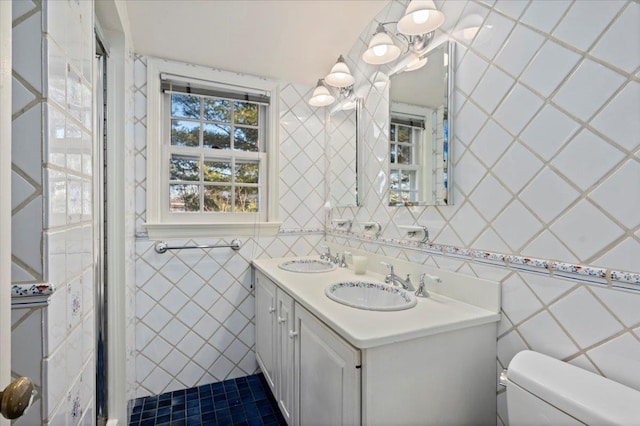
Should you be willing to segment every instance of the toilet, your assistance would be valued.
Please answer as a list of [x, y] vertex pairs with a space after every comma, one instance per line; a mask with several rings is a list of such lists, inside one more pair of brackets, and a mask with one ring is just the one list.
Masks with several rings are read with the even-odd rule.
[[522, 351], [515, 356], [508, 366], [506, 384], [508, 418], [510, 426], [602, 425], [640, 426], [640, 391], [628, 387], [572, 365], [533, 351]]

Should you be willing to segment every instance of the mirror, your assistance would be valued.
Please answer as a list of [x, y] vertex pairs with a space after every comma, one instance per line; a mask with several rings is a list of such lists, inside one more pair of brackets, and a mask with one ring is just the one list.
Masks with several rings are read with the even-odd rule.
[[446, 41], [431, 50], [427, 55], [428, 60], [425, 66], [414, 71], [406, 71], [392, 75], [390, 79], [390, 128], [389, 139], [390, 165], [389, 206], [436, 205], [451, 205], [451, 170], [450, 159], [451, 121], [450, 117], [453, 80], [451, 68], [449, 64], [453, 62], [454, 43]]
[[358, 154], [358, 147], [360, 116], [362, 101], [357, 97], [356, 99], [347, 99], [340, 102], [330, 111], [329, 118], [327, 123], [329, 139], [328, 147], [329, 163], [329, 185], [331, 207], [351, 207], [359, 205], [358, 188], [358, 171], [359, 167]]

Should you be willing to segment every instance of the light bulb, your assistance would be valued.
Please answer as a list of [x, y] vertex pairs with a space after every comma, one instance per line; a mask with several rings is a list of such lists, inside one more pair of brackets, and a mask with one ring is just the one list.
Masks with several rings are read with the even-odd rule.
[[379, 56], [380, 57], [385, 55], [388, 49], [387, 45], [380, 45], [372, 47], [372, 50], [375, 56]]
[[422, 24], [426, 22], [429, 18], [429, 10], [418, 10], [412, 14], [413, 22], [417, 24]]

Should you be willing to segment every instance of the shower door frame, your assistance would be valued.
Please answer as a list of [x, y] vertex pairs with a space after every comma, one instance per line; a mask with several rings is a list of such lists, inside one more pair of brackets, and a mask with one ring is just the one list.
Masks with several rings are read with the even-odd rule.
[[[95, 151], [101, 150], [106, 143], [104, 174], [109, 178], [105, 196], [107, 202], [104, 212], [105, 223], [104, 234], [108, 242], [106, 250], [109, 262], [104, 296], [106, 303], [106, 316], [109, 320], [105, 339], [107, 343], [105, 357], [108, 374], [106, 379], [107, 425], [128, 424], [126, 381], [126, 341], [125, 252], [125, 159], [126, 96], [127, 90], [125, 36], [120, 14], [115, 4], [108, 2], [102, 3], [95, 8], [95, 34], [101, 41], [106, 54], [107, 107], [105, 113], [107, 117], [105, 131], [107, 138], [95, 131]], [[103, 29], [100, 23], [102, 19], [110, 24], [108, 30]], [[97, 97], [94, 92], [93, 101], [94, 112], [97, 111]], [[101, 183], [94, 175], [96, 192]], [[96, 170], [104, 166], [101, 162], [93, 166]], [[95, 218], [94, 226], [102, 226], [97, 223], [98, 218]], [[95, 256], [101, 256], [100, 251], [96, 250]], [[104, 207], [96, 205], [95, 211]], [[98, 129], [97, 123], [94, 122], [94, 129]]]
[[[12, 33], [12, 2], [0, 2], [0, 126], [0, 194], [3, 200], [11, 200], [11, 105]], [[0, 233], [3, 237], [0, 241], [0, 390], [8, 385], [11, 379], [11, 295], [10, 291], [11, 273], [11, 208], [10, 203], [5, 201], [0, 207]], [[11, 422], [0, 415], [0, 426], [8, 426]]]

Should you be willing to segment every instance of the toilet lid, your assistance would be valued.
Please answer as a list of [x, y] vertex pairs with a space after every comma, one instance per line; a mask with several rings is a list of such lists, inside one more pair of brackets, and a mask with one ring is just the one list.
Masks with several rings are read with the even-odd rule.
[[533, 351], [522, 351], [513, 358], [508, 368], [508, 380], [514, 383], [543, 400], [587, 424], [635, 425], [640, 423], [640, 391], [628, 387], [572, 365]]

